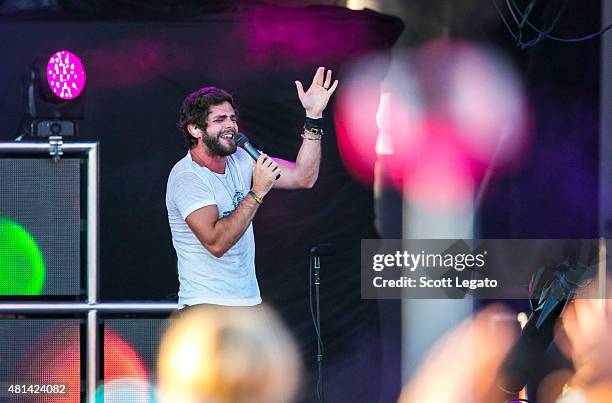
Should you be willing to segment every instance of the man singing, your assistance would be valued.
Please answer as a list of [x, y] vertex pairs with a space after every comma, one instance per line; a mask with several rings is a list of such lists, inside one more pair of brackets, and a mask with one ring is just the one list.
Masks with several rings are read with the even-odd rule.
[[319, 67], [308, 90], [304, 91], [302, 84], [296, 80], [297, 93], [306, 115], [302, 136], [303, 140], [295, 163], [261, 155], [256, 162], [241, 148], [237, 148], [235, 137], [238, 132], [237, 117], [232, 96], [224, 90], [213, 87], [203, 88], [187, 96], [182, 105], [178, 124], [189, 148], [188, 154], [176, 163], [169, 175], [166, 194], [166, 204], [173, 243], [178, 259], [179, 307], [207, 304], [234, 306], [252, 306], [262, 303], [255, 272], [255, 248], [252, 220], [271, 188], [290, 189], [311, 188], [317, 180], [321, 156], [322, 114], [338, 83], [337, 79], [332, 83], [332, 71]]

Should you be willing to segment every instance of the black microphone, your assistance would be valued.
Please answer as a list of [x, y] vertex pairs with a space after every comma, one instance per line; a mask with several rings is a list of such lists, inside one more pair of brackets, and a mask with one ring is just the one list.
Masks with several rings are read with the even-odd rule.
[[498, 386], [502, 391], [510, 395], [514, 395], [518, 393], [536, 373], [538, 369], [538, 365], [545, 361], [545, 355], [547, 350], [554, 338], [554, 326], [565, 305], [565, 301], [560, 301], [555, 308], [541, 324], [538, 328], [536, 324], [542, 319], [541, 312], [535, 312], [529, 319], [516, 343], [507, 354], [503, 362], [499, 371]]
[[[243, 132], [238, 132], [235, 136], [235, 141], [238, 146], [242, 148], [256, 161], [262, 153], [251, 144], [247, 136]], [[277, 181], [280, 177], [280, 173], [279, 173], [276, 178]]]
[[595, 265], [591, 260], [589, 265], [573, 262], [568, 258], [553, 271], [543, 267], [538, 269], [534, 274], [530, 282], [530, 300], [533, 312], [516, 343], [506, 356], [501, 366], [498, 387], [508, 394], [517, 394], [537, 372], [538, 365], [544, 361], [546, 352], [554, 338], [555, 325], [567, 305], [575, 296], [578, 290], [588, 285], [595, 274]]
[[335, 255], [336, 249], [336, 245], [331, 243], [324, 243], [326, 244], [321, 244], [313, 246], [310, 250], [310, 254], [314, 256], [331, 256]]

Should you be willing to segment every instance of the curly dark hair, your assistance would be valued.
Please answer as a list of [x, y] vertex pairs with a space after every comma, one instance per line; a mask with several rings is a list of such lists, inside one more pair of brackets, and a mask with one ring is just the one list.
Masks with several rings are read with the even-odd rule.
[[214, 87], [204, 87], [188, 95], [183, 102], [179, 114], [179, 119], [176, 126], [181, 130], [186, 144], [190, 149], [197, 145], [197, 139], [190, 134], [187, 128], [188, 124], [195, 124], [204, 131], [207, 127], [207, 118], [209, 114], [210, 105], [219, 105], [225, 102], [229, 102], [238, 114], [232, 95], [226, 91], [222, 89]]

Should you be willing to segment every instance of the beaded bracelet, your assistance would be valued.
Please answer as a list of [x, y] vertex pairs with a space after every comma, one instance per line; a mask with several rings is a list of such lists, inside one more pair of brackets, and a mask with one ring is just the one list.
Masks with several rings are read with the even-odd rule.
[[303, 139], [312, 140], [321, 140], [321, 139], [323, 135], [323, 130], [321, 129], [315, 130], [304, 128], [303, 132], [302, 132], [301, 136]]
[[301, 135], [301, 136], [303, 139], [315, 141], [321, 141], [321, 137], [320, 136], [318, 137], [310, 137], [306, 136], [303, 132]]
[[249, 191], [248, 194], [249, 195], [259, 204], [262, 204], [263, 201], [261, 197], [260, 197], [252, 191]]

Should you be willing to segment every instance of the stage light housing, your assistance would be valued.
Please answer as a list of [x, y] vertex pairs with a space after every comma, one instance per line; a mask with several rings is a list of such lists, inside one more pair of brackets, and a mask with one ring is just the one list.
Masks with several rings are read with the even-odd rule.
[[86, 73], [83, 61], [74, 53], [65, 49], [54, 52], [49, 57], [38, 57], [28, 70], [24, 79], [24, 97], [25, 111], [22, 128], [24, 135], [43, 137], [74, 136], [78, 135], [78, 124], [84, 118], [85, 112], [86, 86]]

